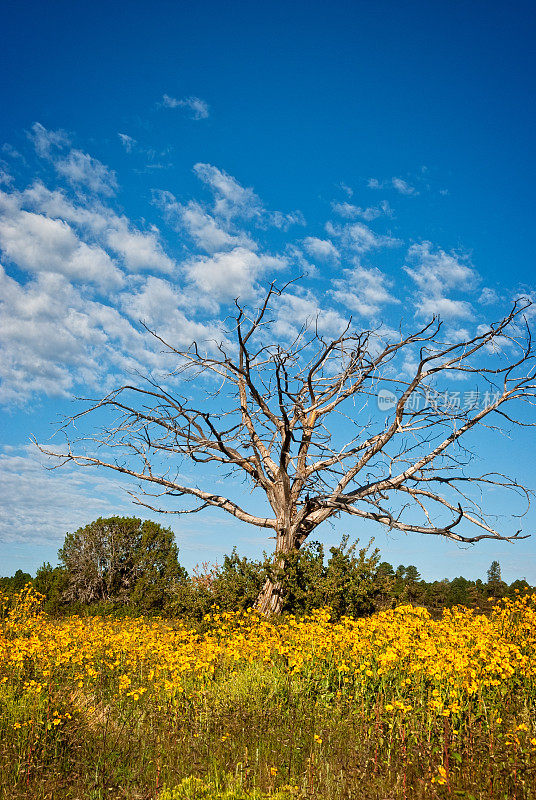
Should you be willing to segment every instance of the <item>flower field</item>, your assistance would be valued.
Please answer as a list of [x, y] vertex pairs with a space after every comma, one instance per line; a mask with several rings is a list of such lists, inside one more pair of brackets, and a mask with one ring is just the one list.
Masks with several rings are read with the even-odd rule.
[[0, 794], [6, 798], [219, 798], [436, 798], [536, 798], [536, 595], [499, 603], [488, 618], [458, 607], [434, 621], [424, 609], [405, 606], [366, 618], [331, 622], [328, 608], [303, 619], [266, 620], [253, 613], [214, 615], [196, 629], [175, 620], [119, 619], [100, 617], [53, 619], [40, 612], [40, 596], [29, 588], [14, 598], [0, 598]]

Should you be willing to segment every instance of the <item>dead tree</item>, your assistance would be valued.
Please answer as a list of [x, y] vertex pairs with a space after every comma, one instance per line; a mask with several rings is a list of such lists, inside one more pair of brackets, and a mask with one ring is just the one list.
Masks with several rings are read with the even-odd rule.
[[[260, 309], [251, 316], [237, 300], [231, 341], [212, 344], [212, 351], [195, 342], [187, 349], [178, 349], [151, 332], [176, 360], [173, 381], [123, 385], [66, 422], [63, 431], [89, 413], [116, 411], [114, 421], [87, 439], [67, 440], [63, 453], [40, 447], [64, 463], [104, 467], [129, 475], [140, 483], [134, 501], [154, 510], [180, 514], [192, 513], [214, 506], [251, 525], [266, 528], [275, 539], [274, 565], [283, 568], [286, 554], [302, 546], [313, 530], [331, 517], [346, 513], [401, 531], [441, 536], [464, 544], [488, 538], [511, 541], [522, 532], [503, 533], [492, 526], [481, 492], [499, 487], [511, 490], [529, 500], [529, 490], [500, 473], [473, 474], [470, 432], [478, 426], [501, 432], [512, 425], [533, 425], [522, 403], [533, 404], [535, 393], [534, 362], [535, 352], [526, 318], [527, 302], [517, 302], [506, 317], [466, 341], [443, 342], [443, 324], [435, 318], [414, 333], [384, 336], [381, 330], [357, 331], [350, 322], [337, 338], [326, 339], [315, 322], [304, 326], [292, 342], [277, 343], [271, 331], [281, 292], [272, 285]], [[214, 465], [228, 473], [240, 473], [267, 501], [267, 516], [249, 512], [240, 503], [207, 488], [183, 484], [178, 469], [185, 460], [196, 465]], [[437, 380], [443, 376], [472, 378], [471, 401], [447, 403]], [[262, 613], [279, 613], [282, 605], [282, 584], [268, 579], [256, 603]], [[179, 501], [178, 508], [160, 508], [161, 497]], [[188, 397], [169, 387], [187, 385]], [[185, 508], [187, 499], [198, 503]]]

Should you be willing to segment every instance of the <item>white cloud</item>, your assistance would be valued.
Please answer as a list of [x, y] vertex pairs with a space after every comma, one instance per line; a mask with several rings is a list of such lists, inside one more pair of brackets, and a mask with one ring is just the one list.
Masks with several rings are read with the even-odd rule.
[[18, 151], [10, 144], [6, 142], [1, 146], [0, 150], [10, 158], [19, 160], [26, 163], [26, 160], [22, 154]]
[[311, 291], [297, 292], [287, 291], [279, 298], [276, 310], [276, 317], [273, 329], [275, 334], [283, 340], [294, 339], [303, 326], [315, 326], [319, 333], [329, 336], [337, 336], [346, 328], [347, 320], [335, 310], [325, 307]]
[[257, 250], [257, 245], [250, 235], [243, 230], [244, 224], [253, 222], [259, 228], [274, 226], [285, 231], [292, 225], [304, 225], [305, 221], [301, 212], [297, 211], [285, 214], [281, 212], [267, 212], [253, 189], [241, 185], [233, 176], [208, 163], [196, 163], [193, 169], [198, 178], [209, 187], [213, 195], [213, 203], [205, 205], [193, 200], [183, 203], [179, 202], [170, 191], [155, 192], [155, 199], [172, 223], [187, 231], [197, 245], [208, 253], [212, 253], [241, 246], [253, 250]]
[[461, 300], [455, 300], [445, 297], [425, 296], [417, 301], [416, 308], [418, 315], [427, 318], [437, 315], [445, 319], [470, 319], [473, 315], [473, 311], [469, 302]]
[[332, 203], [333, 212], [346, 219], [352, 219], [361, 218], [367, 221], [371, 221], [383, 215], [392, 216], [392, 212], [388, 202], [384, 200], [379, 203], [378, 206], [363, 208], [347, 202], [336, 202]]
[[375, 189], [380, 189], [387, 188], [390, 186], [395, 189], [398, 193], [409, 196], [415, 196], [419, 194], [417, 189], [402, 178], [395, 176], [389, 180], [381, 181], [375, 178], [370, 178], [367, 182], [368, 188]]
[[260, 217], [263, 211], [262, 205], [259, 198], [251, 188], [245, 188], [234, 178], [224, 171], [210, 164], [200, 162], [194, 165], [194, 171], [200, 180], [209, 186], [215, 195], [214, 214], [227, 220], [237, 217], [249, 220]]
[[8, 186], [12, 184], [13, 182], [13, 176], [9, 173], [0, 165], [0, 185], [4, 185]]
[[129, 271], [136, 272], [151, 269], [161, 272], [172, 273], [178, 266], [164, 251], [160, 239], [159, 231], [155, 228], [147, 232], [136, 229], [125, 216], [119, 216], [111, 209], [95, 201], [88, 202], [84, 205], [73, 203], [60, 191], [51, 192], [41, 183], [35, 183], [19, 196], [20, 202], [38, 210], [53, 219], [69, 222], [79, 228], [81, 232], [88, 233], [97, 238], [102, 247], [109, 248], [121, 256], [125, 266]]
[[395, 304], [401, 302], [390, 291], [392, 285], [385, 274], [376, 268], [367, 269], [357, 264], [353, 269], [343, 270], [343, 278], [334, 280], [333, 283], [334, 289], [330, 291], [330, 295], [338, 302], [345, 307], [356, 312], [362, 316], [369, 317], [377, 315], [386, 304]]
[[117, 181], [115, 173], [97, 159], [78, 149], [70, 149], [71, 141], [65, 130], [49, 131], [39, 123], [34, 123], [30, 137], [39, 156], [51, 162], [59, 175], [65, 178], [75, 187], [81, 186], [97, 194], [112, 196], [117, 189]]
[[263, 255], [259, 255], [243, 247], [238, 247], [229, 252], [216, 254], [212, 257], [207, 257], [194, 259], [185, 265], [185, 270], [188, 280], [200, 293], [198, 300], [200, 306], [216, 311], [221, 303], [240, 297], [243, 302], [252, 299], [256, 293], [256, 283], [258, 279], [268, 272], [284, 269], [287, 263], [284, 259]]
[[4, 403], [19, 404], [36, 392], [51, 395], [67, 395], [74, 385], [73, 367], [77, 360], [83, 357], [84, 343], [66, 323], [73, 306], [73, 290], [62, 276], [42, 275], [22, 287], [0, 267], [0, 341], [3, 356], [0, 360], [1, 396]]
[[50, 218], [62, 220], [81, 228], [86, 229], [97, 235], [101, 235], [115, 215], [113, 211], [100, 203], [99, 199], [86, 200], [84, 204], [80, 202], [75, 202], [68, 198], [62, 190], [58, 189], [51, 191], [40, 181], [36, 181], [21, 193], [12, 193], [12, 200], [21, 206], [43, 214]]
[[291, 226], [295, 225], [306, 226], [306, 221], [302, 213], [298, 211], [291, 212], [286, 214], [278, 211], [269, 213], [269, 221], [271, 225], [282, 230], [287, 231]]
[[218, 322], [201, 323], [188, 318], [181, 307], [189, 309], [191, 304], [188, 295], [166, 280], [149, 275], [136, 292], [124, 293], [121, 298], [121, 308], [134, 321], [140, 320], [157, 329], [158, 335], [175, 347], [188, 347], [194, 340], [212, 350], [215, 342], [227, 341], [222, 325]]
[[182, 296], [181, 290], [153, 276], [113, 297], [116, 307], [93, 299], [89, 291], [75, 288], [64, 276], [42, 273], [22, 286], [0, 267], [0, 401], [11, 406], [21, 405], [31, 397], [44, 395], [68, 397], [75, 393], [92, 393], [99, 396], [112, 389], [129, 374], [165, 374], [174, 366], [160, 344], [137, 325], [140, 318], [174, 344], [187, 345], [195, 338], [205, 341], [224, 337], [217, 323], [199, 323], [189, 317], [192, 307]]
[[136, 145], [137, 143], [136, 139], [126, 134], [118, 133], [118, 136], [121, 142], [127, 153], [131, 153]]
[[70, 145], [70, 138], [66, 132], [62, 130], [52, 131], [47, 129], [41, 124], [37, 122], [32, 125], [32, 129], [29, 136], [33, 143], [37, 154], [43, 158], [51, 159], [56, 151], [64, 148]]
[[447, 253], [440, 248], [433, 249], [431, 242], [426, 241], [411, 246], [408, 251], [405, 271], [415, 282], [419, 290], [415, 303], [416, 311], [419, 316], [427, 317], [435, 314], [452, 319], [469, 319], [472, 315], [471, 305], [467, 300], [453, 299], [447, 296], [451, 291], [469, 292], [475, 289], [480, 279], [478, 274], [467, 259], [453, 252]]
[[490, 305], [495, 304], [499, 301], [499, 297], [497, 293], [494, 289], [488, 287], [484, 287], [479, 298], [479, 302], [484, 305]]
[[159, 192], [154, 195], [158, 204], [163, 210], [168, 220], [179, 230], [185, 230], [192, 238], [197, 246], [209, 253], [230, 249], [237, 246], [245, 246], [256, 250], [256, 243], [243, 232], [231, 233], [227, 230], [228, 226], [216, 221], [197, 201], [190, 201], [185, 204], [180, 204], [170, 192]]
[[67, 178], [71, 184], [84, 186], [94, 193], [109, 196], [113, 195], [117, 189], [117, 181], [115, 173], [98, 160], [79, 150], [71, 150], [67, 157], [55, 160], [54, 165], [58, 173]]
[[78, 386], [91, 387], [102, 392], [109, 371], [120, 373], [130, 369], [141, 369], [157, 362], [149, 344], [115, 308], [93, 300], [90, 293], [76, 288], [61, 274], [41, 273], [21, 286], [0, 267], [0, 346], [3, 354], [0, 360], [0, 396], [5, 403], [20, 404], [33, 395], [68, 396]]
[[0, 511], [0, 542], [7, 543], [23, 542], [40, 544], [47, 542], [61, 544], [66, 533], [86, 524], [88, 520], [119, 513], [132, 514], [132, 505], [125, 493], [119, 488], [118, 481], [106, 480], [103, 473], [67, 467], [60, 470], [46, 470], [45, 465], [53, 465], [33, 447], [23, 447], [0, 454], [0, 491], [3, 501]]
[[407, 182], [401, 178], [397, 177], [393, 177], [391, 181], [393, 187], [401, 194], [410, 196], [419, 194], [418, 193], [415, 187], [414, 187]]
[[[157, 226], [137, 226], [126, 215], [117, 213], [102, 196], [110, 185], [110, 172], [99, 162], [72, 148], [68, 135], [35, 125], [33, 137], [37, 152], [54, 166], [58, 175], [68, 183], [92, 188], [96, 191], [79, 193], [60, 185], [50, 189], [38, 180], [26, 188], [0, 192], [0, 244], [7, 270], [0, 269], [0, 396], [5, 403], [20, 404], [37, 395], [68, 397], [76, 393], [102, 394], [132, 373], [162, 376], [173, 365], [159, 343], [146, 335], [137, 322], [142, 319], [171, 343], [186, 346], [194, 339], [208, 343], [225, 338], [219, 320], [199, 320], [196, 314], [219, 313], [220, 305], [240, 297], [254, 302], [262, 292], [259, 281], [287, 267], [290, 259], [261, 253], [258, 244], [241, 228], [249, 221], [264, 228], [268, 223], [283, 228], [304, 221], [298, 212], [288, 215], [265, 212], [257, 195], [223, 171], [208, 164], [198, 164], [194, 170], [213, 193], [208, 209], [192, 200], [181, 205], [171, 194], [161, 194], [161, 206], [207, 255], [195, 255], [180, 265], [165, 252]], [[26, 273], [22, 280], [12, 266]], [[157, 276], [162, 273], [171, 276], [169, 281]], [[142, 270], [152, 274], [142, 278]]]
[[285, 231], [294, 225], [305, 225], [305, 219], [300, 211], [285, 213], [279, 211], [271, 212], [265, 210], [258, 196], [251, 188], [242, 186], [235, 178], [224, 171], [208, 163], [196, 163], [193, 168], [196, 175], [213, 192], [213, 204], [209, 207], [192, 200], [185, 204], [179, 203], [170, 192], [155, 192], [157, 200], [170, 216], [179, 219], [199, 245], [208, 252], [214, 252], [220, 247], [234, 246], [241, 244], [252, 248], [256, 247], [250, 237], [238, 226], [251, 221], [258, 227], [263, 228], [273, 226]]
[[163, 106], [169, 108], [184, 108], [189, 110], [191, 117], [195, 120], [205, 119], [209, 117], [209, 107], [206, 101], [194, 96], [180, 99], [175, 98], [168, 95], [164, 94], [162, 102]]
[[377, 234], [364, 224], [358, 222], [342, 226], [338, 226], [328, 221], [325, 227], [329, 235], [339, 237], [343, 245], [351, 250], [361, 254], [373, 249], [387, 247], [395, 247], [401, 244], [400, 240], [387, 235], [383, 235]]
[[124, 281], [121, 272], [102, 248], [96, 245], [89, 245], [79, 239], [66, 221], [47, 218], [49, 217], [18, 209], [9, 208], [0, 218], [0, 247], [6, 257], [24, 271], [37, 272], [54, 272], [63, 274], [77, 280], [90, 281], [102, 286], [119, 286]]
[[155, 270], [159, 272], [171, 273], [176, 267], [175, 262], [165, 254], [161, 246], [156, 233], [144, 233], [134, 230], [130, 230], [126, 221], [121, 221], [123, 223], [109, 230], [106, 236], [108, 246], [123, 257], [125, 266], [131, 271]]
[[433, 244], [427, 240], [419, 244], [412, 245], [408, 250], [407, 261], [411, 266], [406, 265], [405, 270], [416, 283], [421, 290], [431, 294], [438, 295], [446, 290], [455, 289], [462, 291], [470, 291], [474, 289], [480, 280], [478, 275], [466, 258], [460, 256], [453, 252], [447, 253], [440, 248], [433, 249]]
[[339, 258], [339, 253], [337, 249], [331, 241], [321, 239], [314, 237], [308, 237], [303, 241], [303, 245], [307, 253], [313, 258], [321, 261], [330, 262], [336, 262]]

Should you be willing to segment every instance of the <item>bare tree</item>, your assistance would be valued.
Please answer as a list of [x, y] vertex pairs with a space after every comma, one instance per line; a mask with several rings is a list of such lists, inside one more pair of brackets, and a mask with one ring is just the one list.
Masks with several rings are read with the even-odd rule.
[[[522, 531], [505, 534], [494, 528], [483, 507], [482, 491], [503, 487], [522, 495], [529, 502], [529, 490], [500, 473], [473, 474], [469, 433], [479, 425], [500, 432], [511, 425], [532, 425], [519, 402], [533, 403], [535, 395], [534, 362], [535, 352], [525, 314], [530, 303], [518, 301], [503, 319], [467, 341], [444, 342], [442, 321], [435, 318], [414, 333], [385, 335], [381, 330], [356, 331], [351, 320], [337, 338], [323, 337], [316, 321], [303, 327], [292, 342], [276, 343], [272, 327], [282, 291], [271, 286], [260, 309], [251, 316], [237, 300], [231, 342], [214, 343], [210, 351], [194, 342], [188, 349], [178, 349], [151, 332], [178, 361], [173, 379], [190, 380], [188, 398], [152, 379], [140, 385], [123, 385], [66, 422], [65, 431], [87, 414], [108, 409], [117, 412], [111, 424], [76, 445], [68, 437], [64, 453], [40, 447], [63, 463], [106, 467], [139, 480], [135, 501], [154, 510], [180, 514], [193, 513], [214, 505], [246, 523], [268, 529], [275, 539], [274, 564], [282, 568], [285, 554], [299, 548], [319, 524], [343, 512], [401, 531], [440, 536], [465, 544], [489, 538], [511, 541]], [[251, 512], [229, 497], [184, 483], [178, 470], [183, 460], [241, 473], [252, 488], [264, 494], [270, 509], [266, 516]], [[440, 376], [473, 377], [471, 400], [458, 403], [440, 393]], [[256, 604], [263, 613], [279, 613], [282, 603], [282, 584], [267, 580]], [[159, 497], [198, 501], [193, 507], [161, 508]]]

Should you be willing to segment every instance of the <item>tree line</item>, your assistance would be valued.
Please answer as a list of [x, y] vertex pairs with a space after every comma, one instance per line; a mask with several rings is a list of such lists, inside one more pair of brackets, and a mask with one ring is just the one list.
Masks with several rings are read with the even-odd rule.
[[5, 593], [18, 592], [29, 582], [45, 596], [45, 609], [54, 614], [78, 613], [161, 614], [198, 620], [215, 608], [227, 611], [244, 610], [253, 606], [266, 580], [282, 583], [283, 612], [302, 614], [330, 605], [336, 618], [346, 615], [362, 616], [403, 603], [425, 606], [433, 615], [445, 608], [461, 605], [483, 611], [490, 609], [498, 598], [531, 591], [532, 587], [524, 579], [508, 584], [502, 580], [499, 562], [492, 561], [485, 580], [470, 580], [463, 577], [430, 582], [423, 579], [414, 565], [396, 567], [381, 559], [380, 551], [370, 543], [362, 548], [346, 536], [327, 552], [321, 543], [313, 542], [286, 555], [281, 567], [265, 554], [263, 558], [251, 559], [239, 555], [235, 549], [218, 564], [205, 563], [193, 569], [190, 575], [180, 563], [172, 530], [152, 521], [127, 516], [97, 520], [67, 535], [58, 555], [59, 565], [43, 564], [33, 576], [18, 569], [14, 576], [0, 578], [0, 590]]

